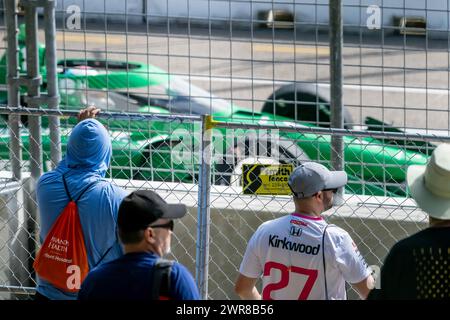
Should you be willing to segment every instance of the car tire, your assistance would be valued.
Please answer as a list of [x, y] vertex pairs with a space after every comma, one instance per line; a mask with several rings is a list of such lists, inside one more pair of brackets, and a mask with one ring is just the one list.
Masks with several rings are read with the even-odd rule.
[[[330, 112], [330, 98], [329, 91], [315, 84], [303, 83], [295, 83], [280, 87], [267, 99], [262, 108], [262, 112], [290, 118], [299, 121], [304, 121], [315, 124], [322, 127], [330, 127], [331, 123]], [[348, 109], [344, 107], [344, 127], [351, 130], [354, 122]]]

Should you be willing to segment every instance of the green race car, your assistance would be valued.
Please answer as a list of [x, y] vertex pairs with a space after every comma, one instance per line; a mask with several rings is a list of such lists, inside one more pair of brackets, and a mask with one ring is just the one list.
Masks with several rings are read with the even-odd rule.
[[[324, 94], [319, 94], [313, 85], [293, 85], [280, 88], [267, 101], [260, 112], [246, 109], [214, 96], [208, 92], [193, 85], [154, 66], [136, 62], [109, 61], [105, 60], [66, 59], [58, 62], [58, 81], [61, 100], [61, 109], [74, 110], [92, 103], [103, 110], [161, 114], [188, 114], [193, 115], [210, 114], [219, 121], [257, 124], [292, 125], [294, 119], [299, 132], [285, 132], [276, 130], [214, 129], [214, 147], [212, 169], [212, 182], [221, 185], [240, 186], [243, 163], [291, 163], [297, 165], [304, 161], [319, 161], [328, 166], [331, 154], [331, 136], [300, 132], [303, 127], [329, 126], [329, 104]], [[113, 146], [113, 156], [109, 177], [116, 178], [196, 183], [198, 179], [199, 161], [198, 153], [201, 141], [200, 124], [181, 121], [150, 121], [108, 120], [99, 118], [110, 130]], [[348, 193], [389, 196], [404, 196], [406, 191], [404, 187], [406, 167], [411, 164], [426, 164], [428, 155], [417, 146], [406, 148], [395, 141], [382, 141], [371, 138], [344, 137], [345, 169], [349, 176]], [[0, 137], [0, 158], [7, 165], [9, 157], [9, 133], [4, 116]], [[42, 127], [45, 170], [49, 170], [50, 146], [47, 117], [42, 117]], [[62, 147], [64, 151], [70, 129], [76, 124], [76, 119], [61, 119]], [[24, 160], [28, 160], [29, 136], [26, 117], [22, 117], [22, 135]], [[44, 60], [45, 48], [40, 46], [40, 70], [44, 80], [41, 90], [45, 92], [46, 76]], [[0, 61], [0, 82], [6, 83], [6, 55]], [[347, 127], [352, 126], [350, 117], [346, 112], [345, 117]], [[0, 97], [6, 105], [6, 92], [1, 92]]]

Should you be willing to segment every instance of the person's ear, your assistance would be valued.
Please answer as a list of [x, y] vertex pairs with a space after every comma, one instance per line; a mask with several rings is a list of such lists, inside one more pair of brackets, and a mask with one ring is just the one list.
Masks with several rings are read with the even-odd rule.
[[322, 191], [318, 191], [315, 196], [318, 198], [316, 199], [323, 201], [323, 198], [324, 196]]
[[146, 228], [144, 232], [144, 237], [146, 241], [146, 242], [150, 243], [154, 243], [155, 241], [155, 232], [153, 228]]

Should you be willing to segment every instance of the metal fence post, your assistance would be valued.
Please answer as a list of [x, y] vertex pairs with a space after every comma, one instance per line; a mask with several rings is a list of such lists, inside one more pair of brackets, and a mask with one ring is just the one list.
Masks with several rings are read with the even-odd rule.
[[[11, 193], [13, 195], [7, 200], [5, 205], [9, 213], [8, 218], [8, 226], [11, 236], [8, 246], [14, 253], [9, 260], [9, 271], [8, 280], [10, 285], [15, 285], [22, 286], [29, 282], [29, 274], [27, 264], [29, 256], [27, 242], [28, 244], [28, 235], [25, 223], [26, 221], [24, 209], [20, 207], [24, 200], [23, 188], [21, 188], [22, 176], [21, 166], [22, 162], [22, 143], [20, 133], [20, 115], [15, 115], [11, 114], [8, 118], [8, 123], [10, 135], [10, 156], [12, 175], [12, 179], [19, 182], [17, 189]], [[7, 31], [7, 58], [8, 90], [8, 103], [9, 107], [16, 108], [20, 106], [19, 78], [18, 59], [18, 21], [16, 12], [17, 8], [17, 0], [5, 0], [4, 4], [5, 10], [5, 20]]]
[[[330, 95], [331, 99], [330, 103], [331, 111], [331, 126], [334, 128], [344, 128], [343, 105], [343, 82], [342, 65], [343, 37], [342, 0], [330, 0], [329, 5], [330, 35]], [[333, 170], [344, 170], [344, 150], [343, 137], [333, 135], [331, 138], [331, 162]], [[334, 198], [334, 204], [339, 205], [343, 203], [343, 194], [344, 188], [341, 188]]]
[[[30, 107], [34, 108], [39, 106], [36, 99], [40, 96], [40, 83], [38, 47], [38, 40], [37, 36], [38, 24], [37, 9], [33, 4], [28, 3], [25, 9], [26, 48], [26, 55], [27, 77], [29, 81], [28, 88], [27, 102]], [[42, 172], [42, 160], [41, 137], [41, 116], [29, 116], [30, 144], [29, 150], [30, 152], [30, 166], [31, 176], [36, 182]]]
[[[17, 81], [19, 77], [18, 62], [18, 39], [17, 35], [18, 31], [18, 21], [16, 12], [17, 6], [17, 0], [5, 0], [4, 4], [5, 10], [5, 19], [7, 31], [7, 53], [8, 93], [8, 105], [13, 108], [19, 107], [20, 99], [19, 85]], [[22, 152], [22, 142], [20, 138], [20, 130], [19, 126], [20, 116], [11, 114], [9, 117], [8, 125], [10, 129], [10, 147], [11, 151], [10, 155], [11, 167], [14, 181], [20, 181], [22, 176], [21, 172]]]
[[207, 115], [202, 116], [201, 134], [200, 165], [198, 189], [197, 241], [196, 252], [196, 280], [202, 299], [206, 300], [208, 297], [208, 281], [209, 259], [210, 222], [210, 194], [211, 172], [211, 156], [212, 152], [211, 148], [212, 136], [212, 125], [211, 116]]
[[[55, 0], [48, 0], [44, 9], [45, 36], [46, 60], [46, 66], [47, 72], [46, 76], [47, 84], [48, 106], [52, 109], [58, 109], [59, 105], [59, 99], [57, 79], [57, 67], [56, 34], [55, 11]], [[59, 117], [54, 116], [50, 116], [49, 121], [50, 139], [51, 165], [52, 169], [55, 168], [61, 159], [60, 122]]]
[[147, 26], [148, 22], [148, 5], [147, 1], [149, 0], [142, 0], [142, 7], [143, 17], [143, 21]]
[[[37, 206], [35, 188], [37, 181], [41, 175], [43, 170], [42, 159], [41, 117], [39, 116], [28, 116], [28, 123], [30, 135], [29, 142], [30, 166], [31, 177], [29, 193], [30, 197], [30, 205], [28, 209], [28, 213], [27, 228], [30, 235], [28, 243], [28, 249], [30, 256], [28, 267], [30, 271], [33, 270], [32, 264], [35, 256], [37, 235], [36, 236]], [[24, 1], [25, 13], [26, 47], [26, 62], [28, 86], [28, 93], [25, 100], [31, 108], [38, 108], [39, 106], [41, 77], [39, 71], [38, 38], [38, 29], [37, 2]]]

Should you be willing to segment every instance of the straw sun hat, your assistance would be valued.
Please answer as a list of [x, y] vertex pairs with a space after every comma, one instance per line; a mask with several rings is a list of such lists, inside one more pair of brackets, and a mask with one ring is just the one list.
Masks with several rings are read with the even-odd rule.
[[433, 152], [426, 166], [416, 165], [409, 166], [407, 172], [407, 183], [412, 196], [415, 200], [419, 207], [431, 217], [443, 220], [450, 220], [450, 144], [440, 144]]

